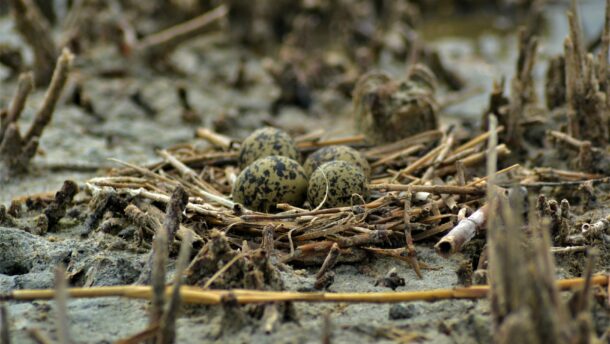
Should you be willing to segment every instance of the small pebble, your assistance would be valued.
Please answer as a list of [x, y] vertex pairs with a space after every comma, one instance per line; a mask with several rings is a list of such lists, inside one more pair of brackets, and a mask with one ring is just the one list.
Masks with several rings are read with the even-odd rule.
[[390, 307], [389, 312], [389, 319], [392, 320], [409, 319], [418, 314], [419, 313], [416, 306], [412, 304], [395, 304]]

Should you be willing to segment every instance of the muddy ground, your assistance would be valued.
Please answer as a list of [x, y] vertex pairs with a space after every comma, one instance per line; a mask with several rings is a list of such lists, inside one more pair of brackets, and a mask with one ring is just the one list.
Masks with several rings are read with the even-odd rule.
[[[294, 133], [304, 133], [323, 127], [328, 129], [328, 138], [353, 133], [350, 99], [328, 95], [307, 111], [293, 107], [282, 108], [278, 116], [270, 116], [269, 108], [279, 90], [262, 67], [262, 58], [241, 47], [229, 44], [225, 33], [213, 33], [181, 45], [171, 58], [186, 73], [182, 78], [149, 71], [128, 78], [106, 79], [92, 76], [90, 63], [118, 65], [123, 63], [109, 47], [95, 47], [77, 60], [73, 80], [79, 80], [94, 103], [95, 113], [89, 113], [71, 103], [66, 95], [59, 104], [52, 122], [43, 135], [39, 151], [28, 174], [0, 182], [0, 203], [8, 206], [13, 198], [41, 192], [55, 192], [67, 178], [79, 182], [104, 174], [105, 169], [117, 166], [109, 158], [141, 164], [159, 160], [154, 150], [185, 142], [205, 146], [206, 142], [193, 138], [196, 127], [218, 127], [219, 118], [228, 118], [226, 134], [240, 139], [264, 123], [272, 123]], [[322, 314], [329, 313], [332, 320], [333, 343], [389, 342], [466, 343], [485, 343], [491, 340], [490, 309], [487, 301], [450, 300], [430, 303], [420, 302], [397, 304], [295, 304], [298, 321], [282, 323], [269, 335], [255, 325], [246, 324], [229, 333], [221, 331], [222, 311], [219, 307], [186, 307], [185, 314], [178, 321], [177, 343], [226, 342], [304, 343], [320, 341], [323, 325]], [[79, 236], [82, 224], [76, 219], [65, 218], [60, 231], [39, 236], [14, 228], [0, 228], [0, 292], [26, 288], [53, 288], [53, 267], [60, 262], [80, 273], [79, 284], [87, 286], [131, 284], [136, 280], [147, 256], [147, 252], [130, 252], [119, 237], [97, 231], [85, 240]], [[493, 80], [504, 74], [509, 79], [514, 69], [516, 38], [511, 20], [492, 13], [476, 13], [456, 19], [430, 18], [423, 21], [422, 34], [431, 47], [438, 48], [444, 61], [464, 78], [468, 89], [480, 89], [473, 95], [443, 110], [441, 120], [444, 125], [455, 123], [475, 125], [485, 107]], [[465, 255], [457, 254], [449, 259], [439, 258], [429, 242], [416, 245], [419, 259], [434, 269], [424, 271], [423, 279], [419, 279], [408, 264], [387, 258], [370, 258], [356, 265], [339, 265], [330, 291], [339, 292], [389, 291], [374, 282], [394, 266], [407, 283], [396, 290], [423, 290], [458, 286], [456, 270]], [[70, 300], [68, 309], [72, 336], [77, 343], [110, 343], [146, 328], [148, 302], [110, 298]], [[55, 336], [54, 302], [9, 302], [13, 342], [32, 343], [26, 330], [37, 327]], [[563, 39], [567, 33], [566, 4], [550, 4], [544, 14], [546, 21], [535, 74], [541, 98], [543, 78], [548, 57], [561, 52]], [[317, 268], [285, 267], [281, 274], [288, 290], [302, 290], [312, 286]], [[595, 36], [603, 21], [603, 1], [587, 1], [580, 4], [586, 33]], [[558, 257], [558, 277], [576, 277], [583, 270], [582, 252], [573, 254], [581, 258]], [[189, 90], [189, 102], [202, 121], [198, 124], [185, 122], [176, 89], [177, 83]], [[25, 46], [13, 29], [11, 16], [0, 17], [0, 41]], [[230, 84], [242, 56], [247, 56], [247, 76], [251, 85], [241, 90], [234, 89]], [[22, 120], [24, 128], [31, 121], [44, 93], [38, 89], [28, 101]], [[0, 107], [9, 103], [17, 85], [14, 80], [1, 83]], [[601, 311], [595, 319], [600, 333], [610, 326], [609, 315]], [[393, 62], [377, 66], [395, 74], [401, 73], [406, 66]], [[136, 93], [153, 109], [145, 110], [128, 97]], [[586, 214], [578, 223], [590, 220], [605, 212], [603, 208]], [[439, 99], [450, 99], [456, 95], [443, 89]], [[5, 78], [10, 71], [0, 66], [0, 78]], [[28, 49], [24, 49], [27, 60], [32, 59]]]

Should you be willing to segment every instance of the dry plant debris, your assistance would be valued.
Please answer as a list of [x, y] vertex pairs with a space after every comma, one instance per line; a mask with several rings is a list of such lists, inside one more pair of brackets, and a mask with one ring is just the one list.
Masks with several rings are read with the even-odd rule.
[[57, 60], [53, 75], [43, 103], [36, 116], [29, 130], [23, 136], [19, 130], [18, 121], [23, 110], [28, 96], [33, 87], [33, 77], [29, 74], [25, 74], [20, 77], [17, 92], [9, 109], [0, 110], [0, 179], [6, 179], [11, 174], [21, 173], [27, 170], [30, 161], [37, 151], [40, 138], [45, 128], [51, 120], [57, 103], [68, 78], [73, 56], [69, 50], [65, 49]]

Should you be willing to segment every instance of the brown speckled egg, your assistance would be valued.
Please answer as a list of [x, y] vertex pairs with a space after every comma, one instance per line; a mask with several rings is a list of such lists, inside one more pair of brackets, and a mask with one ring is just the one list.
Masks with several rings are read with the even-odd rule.
[[314, 171], [309, 181], [308, 194], [308, 199], [311, 207], [317, 207], [323, 200], [326, 193], [326, 186], [328, 180], [328, 195], [324, 207], [335, 207], [348, 206], [352, 204], [351, 200], [353, 194], [358, 194], [364, 197], [366, 192], [367, 180], [361, 168], [351, 163], [343, 161], [332, 161], [324, 164]]
[[367, 160], [356, 150], [350, 147], [342, 145], [337, 145], [331, 146], [324, 147], [316, 151], [309, 156], [304, 164], [304, 168], [307, 175], [310, 176], [318, 167], [327, 162], [334, 161], [345, 161], [353, 164], [361, 168], [368, 179], [370, 177], [371, 169]]
[[255, 161], [242, 171], [236, 179], [232, 192], [234, 201], [239, 203], [250, 209], [267, 212], [274, 209], [278, 203], [288, 203], [295, 206], [300, 206], [304, 202], [307, 190], [308, 183], [304, 170], [295, 160], [282, 156], [269, 156]]
[[285, 131], [270, 127], [265, 127], [255, 131], [243, 141], [239, 154], [238, 161], [241, 168], [243, 169], [253, 162], [261, 158], [274, 155], [279, 156], [284, 156], [294, 160], [298, 161], [300, 156], [293, 139]]

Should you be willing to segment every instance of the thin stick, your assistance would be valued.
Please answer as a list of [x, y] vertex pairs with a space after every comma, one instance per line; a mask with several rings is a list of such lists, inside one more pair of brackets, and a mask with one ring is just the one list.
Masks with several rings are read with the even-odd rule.
[[163, 311], [165, 303], [165, 289], [166, 267], [168, 256], [168, 235], [166, 225], [158, 227], [158, 228], [153, 241], [153, 249], [151, 253], [152, 257], [152, 269], [150, 281], [152, 291], [153, 291], [149, 317], [149, 326], [159, 323], [163, 314]]
[[584, 252], [586, 251], [588, 247], [586, 246], [568, 246], [566, 247], [552, 247], [551, 249], [551, 253], [558, 254], [566, 254], [571, 253]]
[[431, 130], [401, 140], [396, 142], [381, 146], [369, 149], [365, 154], [368, 157], [372, 157], [381, 155], [405, 149], [406, 148], [418, 144], [422, 144], [431, 142], [442, 136], [444, 134], [439, 130]]
[[188, 265], [190, 260], [191, 243], [192, 241], [190, 234], [187, 232], [181, 244], [175, 272], [174, 285], [169, 303], [161, 319], [160, 323], [159, 334], [157, 338], [157, 344], [170, 344], [175, 342], [176, 330], [176, 322], [181, 304], [181, 295], [180, 291], [184, 280], [183, 276], [184, 272]]
[[[361, 303], [387, 303], [417, 301], [431, 301], [460, 298], [469, 299], [476, 299], [485, 298], [489, 290], [489, 285], [464, 288], [428, 290], [420, 291], [365, 293], [334, 293], [275, 291], [245, 290], [236, 289], [232, 290], [204, 290], [200, 288], [185, 286], [181, 288], [182, 299], [185, 303], [218, 305], [222, 304], [222, 300], [230, 295], [234, 295], [237, 302], [241, 304], [277, 302], [282, 301], [307, 302], [338, 302]], [[127, 286], [93, 287], [89, 288], [73, 288], [67, 289], [71, 298], [121, 297], [151, 300], [152, 288], [148, 286], [141, 286], [129, 285]], [[0, 295], [0, 300], [18, 300], [22, 301], [44, 299], [52, 299], [56, 292], [52, 289], [47, 289], [25, 290], [16, 290]], [[585, 281], [582, 277], [555, 281], [559, 290], [569, 290], [583, 286]], [[591, 285], [608, 286], [609, 275], [597, 275], [591, 278]], [[173, 288], [168, 286], [165, 293], [171, 293]]]
[[144, 167], [141, 167], [137, 165], [122, 161], [118, 159], [112, 158], [107, 159], [114, 162], [115, 162], [119, 164], [130, 168], [144, 175], [154, 179], [159, 180], [174, 186], [178, 184], [178, 182], [168, 178], [155, 173]]
[[[463, 151], [471, 148], [483, 142], [488, 139], [491, 133], [491, 129], [486, 132], [470, 140], [457, 148], [453, 151], [453, 154], [457, 154]], [[503, 132], [504, 128], [503, 126], [500, 126], [495, 129], [496, 134]]]
[[[169, 203], [170, 199], [170, 196], [164, 194], [152, 192], [141, 188], [139, 189], [122, 189], [127, 193], [132, 196], [137, 197], [137, 196], [164, 203]], [[218, 217], [219, 213], [205, 208], [201, 205], [189, 202], [186, 206], [186, 209], [200, 214], [209, 216]], [[94, 189], [97, 188], [91, 184], [86, 184], [87, 188]]]
[[452, 222], [447, 222], [442, 224], [435, 228], [433, 228], [417, 234], [413, 236], [413, 240], [416, 241], [420, 241], [441, 233], [445, 232], [449, 230], [453, 227], [454, 223]]
[[[471, 155], [461, 160], [463, 162], [464, 166], [469, 167], [477, 165], [485, 160], [486, 160], [486, 152], [479, 152]], [[509, 155], [511, 152], [505, 144], [498, 144], [495, 149], [497, 157], [501, 157]], [[455, 166], [451, 165], [440, 168], [437, 170], [436, 175], [440, 177], [450, 173], [454, 173], [456, 171]]]
[[443, 149], [442, 144], [429, 152], [420, 158], [397, 173], [397, 175], [392, 179], [395, 181], [401, 176], [405, 175], [409, 175], [421, 168], [427, 163], [431, 160], [435, 158]]
[[5, 304], [1, 302], [0, 307], [0, 343], [3, 344], [9, 344], [11, 343], [10, 332], [10, 324], [8, 311]]
[[215, 280], [217, 279], [226, 271], [236, 262], [240, 259], [244, 257], [244, 253], [240, 253], [235, 256], [220, 269], [207, 281], [203, 287], [203, 289], [208, 289]]
[[214, 187], [200, 178], [196, 172], [186, 165], [184, 164], [174, 156], [165, 150], [159, 150], [158, 154], [165, 158], [168, 163], [175, 168], [179, 172], [181, 176], [187, 178], [203, 190], [196, 190], [202, 193], [205, 198], [210, 192], [211, 193], [221, 197], [221, 193], [217, 191]]
[[441, 185], [415, 185], [393, 184], [372, 184], [367, 187], [371, 190], [401, 191], [424, 192], [435, 194], [447, 194], [470, 195], [485, 195], [485, 190], [481, 188], [472, 186], [463, 186]]
[[221, 148], [226, 150], [230, 148], [232, 141], [232, 139], [226, 136], [217, 133], [207, 128], [198, 128], [196, 131], [196, 136], [207, 141], [213, 145]]
[[546, 134], [554, 139], [561, 141], [573, 147], [578, 149], [587, 144], [586, 141], [580, 140], [573, 137], [568, 134], [553, 130], [549, 130]]
[[27, 330], [30, 337], [35, 343], [40, 344], [54, 344], [54, 342], [49, 338], [47, 334], [40, 329], [38, 328], [31, 328]]
[[212, 10], [188, 21], [174, 26], [160, 32], [145, 37], [137, 46], [137, 50], [146, 54], [166, 53], [181, 43], [193, 38], [208, 30], [210, 26], [226, 16], [229, 8], [225, 5], [221, 5]]
[[141, 343], [147, 340], [155, 337], [159, 330], [159, 324], [155, 324], [150, 326], [143, 330], [135, 334], [128, 337], [129, 338], [119, 340], [114, 343], [116, 344], [136, 344]]
[[69, 331], [69, 324], [67, 304], [68, 296], [68, 291], [65, 270], [62, 265], [55, 269], [55, 293], [54, 297], [56, 302], [56, 326], [59, 343], [64, 344], [70, 344], [71, 342]]
[[412, 192], [410, 190], [409, 194], [409, 198], [405, 199], [404, 204], [403, 217], [403, 221], [405, 225], [405, 248], [407, 252], [409, 258], [409, 263], [412, 267], [419, 279], [423, 278], [418, 260], [417, 255], [413, 241], [411, 221], [410, 212]]
[[319, 279], [330, 270], [333, 268], [337, 261], [340, 254], [340, 251], [339, 246], [337, 243], [333, 243], [333, 244], [319, 271], [316, 274], [316, 279]]
[[[510, 166], [496, 172], [495, 171], [495, 176], [505, 173], [514, 169], [521, 166], [519, 165], [521, 164], [515, 164]], [[476, 180], [466, 185], [467, 187], [471, 187], [483, 182], [485, 182], [488, 178], [488, 176], [484, 176], [486, 177], [476, 179]]]
[[298, 136], [294, 138], [295, 142], [300, 143], [298, 142], [313, 141], [318, 141], [324, 135], [325, 131], [324, 129], [318, 129], [311, 132]]
[[394, 153], [390, 154], [371, 164], [372, 169], [373, 168], [384, 165], [385, 164], [396, 159], [412, 154], [419, 151], [425, 147], [425, 146], [421, 144], [417, 144], [419, 145], [410, 146], [404, 149]]
[[437, 156], [431, 166], [430, 165], [424, 174], [421, 179], [422, 181], [426, 181], [431, 179], [436, 168], [444, 161], [453, 145], [454, 141], [454, 135], [452, 131], [447, 137], [447, 138], [443, 145], [443, 148]]
[[297, 147], [302, 150], [314, 148], [318, 148], [326, 146], [335, 145], [341, 145], [362, 143], [365, 142], [366, 138], [364, 135], [356, 135], [348, 137], [335, 139], [323, 141], [304, 141], [297, 144]]

